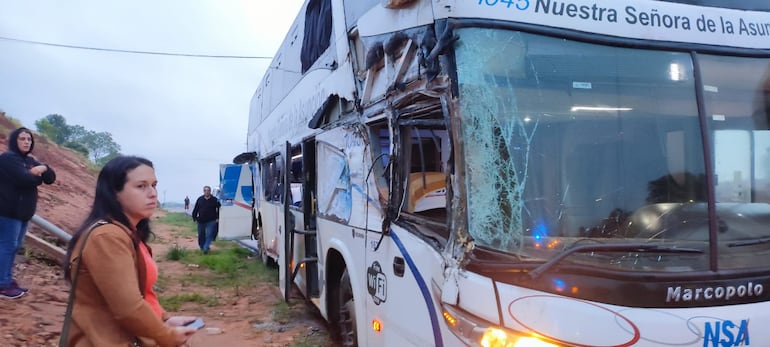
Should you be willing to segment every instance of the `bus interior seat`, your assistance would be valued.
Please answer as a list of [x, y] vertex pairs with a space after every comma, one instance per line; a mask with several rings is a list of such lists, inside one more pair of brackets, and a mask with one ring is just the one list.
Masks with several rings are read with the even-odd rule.
[[408, 201], [407, 208], [407, 213], [420, 212], [435, 209], [446, 209], [446, 175], [442, 172], [416, 172], [409, 175]]

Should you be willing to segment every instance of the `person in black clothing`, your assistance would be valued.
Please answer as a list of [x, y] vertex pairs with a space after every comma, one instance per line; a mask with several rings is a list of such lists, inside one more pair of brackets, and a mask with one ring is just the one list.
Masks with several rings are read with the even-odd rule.
[[198, 225], [198, 244], [203, 253], [209, 253], [210, 245], [213, 242], [216, 231], [218, 220], [220, 204], [217, 198], [211, 195], [211, 188], [208, 186], [204, 186], [203, 191], [204, 194], [196, 200], [192, 213], [192, 218]]
[[13, 268], [15, 256], [22, 245], [29, 221], [35, 213], [38, 195], [37, 188], [42, 183], [51, 184], [56, 180], [55, 172], [48, 165], [42, 164], [30, 155], [34, 147], [34, 141], [31, 130], [21, 127], [11, 132], [8, 139], [8, 150], [0, 155], [0, 298], [7, 298], [14, 299], [22, 296], [27, 292], [26, 288], [19, 287], [17, 283], [13, 278]]

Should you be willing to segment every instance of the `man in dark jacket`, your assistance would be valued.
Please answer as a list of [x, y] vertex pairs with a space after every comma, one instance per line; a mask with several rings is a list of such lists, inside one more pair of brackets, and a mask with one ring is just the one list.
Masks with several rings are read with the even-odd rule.
[[8, 140], [8, 150], [0, 155], [0, 298], [7, 298], [14, 299], [20, 297], [27, 292], [26, 288], [19, 287], [17, 283], [13, 278], [13, 268], [15, 256], [22, 245], [29, 221], [35, 213], [38, 195], [37, 188], [41, 183], [52, 184], [56, 178], [54, 171], [48, 165], [42, 164], [30, 155], [34, 147], [34, 141], [31, 130], [21, 127], [10, 133]]
[[211, 188], [208, 186], [204, 186], [203, 190], [204, 194], [197, 199], [192, 212], [192, 218], [198, 225], [198, 240], [199, 248], [205, 253], [209, 253], [210, 245], [213, 242], [218, 222], [220, 203], [217, 198], [211, 195]]

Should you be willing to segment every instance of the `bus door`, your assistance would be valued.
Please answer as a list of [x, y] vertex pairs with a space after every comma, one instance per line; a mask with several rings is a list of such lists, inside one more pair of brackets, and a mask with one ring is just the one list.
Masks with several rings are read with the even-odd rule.
[[316, 196], [316, 152], [315, 139], [310, 139], [304, 140], [302, 148], [302, 167], [298, 171], [302, 174], [301, 208], [303, 215], [303, 222], [305, 235], [304, 246], [303, 263], [305, 272], [304, 277], [306, 278], [304, 290], [305, 295], [319, 305], [317, 301], [320, 291], [319, 284], [323, 283], [319, 277], [319, 264], [322, 264], [319, 252], [319, 247], [317, 234], [316, 207], [317, 203]]
[[296, 283], [305, 298], [313, 299], [318, 297], [318, 277], [317, 264], [318, 260], [315, 213], [315, 139], [307, 139], [300, 145], [288, 146], [287, 175], [286, 179], [289, 183], [285, 203], [286, 220], [288, 241], [288, 250], [292, 256], [290, 264], [287, 268], [288, 283]]
[[[252, 211], [252, 224], [251, 239], [259, 241], [261, 236], [261, 226], [262, 228], [261, 218], [259, 214], [259, 209], [261, 201], [262, 184], [260, 162], [255, 160], [249, 163], [249, 170], [251, 171], [252, 183], [252, 199], [251, 203]], [[259, 245], [259, 255], [265, 254], [261, 245]]]
[[292, 247], [293, 241], [293, 232], [295, 221], [294, 216], [291, 211], [291, 175], [290, 171], [291, 163], [291, 145], [287, 141], [283, 154], [282, 170], [280, 176], [281, 183], [276, 189], [279, 193], [280, 201], [280, 223], [278, 239], [278, 248], [280, 256], [278, 257], [279, 279], [279, 288], [283, 296], [285, 301], [289, 301], [292, 279], [293, 251]]
[[302, 146], [293, 146], [287, 141], [284, 151], [284, 168], [281, 179], [286, 183], [281, 186], [281, 202], [282, 206], [281, 213], [283, 217], [284, 232], [279, 239], [279, 246], [282, 256], [278, 264], [278, 281], [284, 300], [288, 301], [296, 273], [295, 266], [299, 265], [303, 252], [303, 238], [296, 237], [304, 228], [304, 218], [300, 208], [302, 192], [302, 180], [301, 176], [302, 158]]
[[282, 247], [283, 243], [278, 241], [283, 237], [284, 223], [283, 206], [282, 201], [284, 181], [284, 155], [280, 154], [274, 154], [268, 156], [261, 160], [260, 170], [261, 169], [262, 189], [259, 194], [254, 196], [261, 201], [255, 204], [259, 210], [257, 214], [257, 218], [261, 223], [259, 246], [262, 253], [262, 261], [268, 264], [279, 262], [279, 246]]

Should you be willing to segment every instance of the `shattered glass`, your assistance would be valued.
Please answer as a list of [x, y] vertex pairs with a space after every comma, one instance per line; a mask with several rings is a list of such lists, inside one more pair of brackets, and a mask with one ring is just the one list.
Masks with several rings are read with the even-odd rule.
[[[474, 197], [469, 203], [469, 229], [475, 231], [474, 236], [478, 242], [493, 245], [497, 248], [514, 249], [521, 247], [523, 235], [522, 213], [525, 207], [522, 197], [527, 177], [527, 162], [531, 138], [536, 131], [537, 123], [529, 124], [517, 113], [518, 105], [515, 93], [499, 94], [490, 92], [488, 85], [497, 83], [487, 70], [474, 68], [477, 66], [489, 66], [484, 60], [491, 56], [499, 57], [509, 49], [505, 43], [494, 47], [468, 47], [470, 51], [492, 51], [487, 55], [478, 55], [467, 60], [459, 59], [463, 63], [457, 65], [464, 79], [463, 98], [475, 102], [466, 104], [465, 113], [473, 115], [463, 125], [466, 153], [474, 153], [465, 159], [469, 169], [466, 178], [468, 194]], [[490, 41], [501, 41], [497, 31], [480, 31], [473, 34], [488, 36], [483, 39], [466, 38], [466, 45], [483, 45]], [[511, 76], [515, 73], [508, 73], [504, 76]]]
[[705, 94], [707, 131], [711, 141], [709, 158], [715, 163], [714, 186], [708, 187], [703, 137], [696, 97], [697, 83], [692, 55], [687, 53], [614, 47], [500, 29], [463, 27], [456, 29], [455, 59], [459, 94], [460, 146], [462, 154], [468, 232], [476, 245], [533, 259], [548, 259], [577, 243], [662, 243], [704, 250], [700, 253], [663, 256], [656, 254], [574, 254], [569, 261], [584, 261], [610, 268], [686, 271], [707, 269], [711, 226], [707, 203], [710, 188], [715, 192], [720, 255], [724, 267], [738, 268], [752, 265], [750, 260], [759, 247], [770, 261], [770, 242], [761, 241], [770, 236], [763, 226], [770, 220], [770, 195], [765, 193], [770, 169], [770, 139], [765, 102], [770, 71], [768, 59], [700, 55]]

